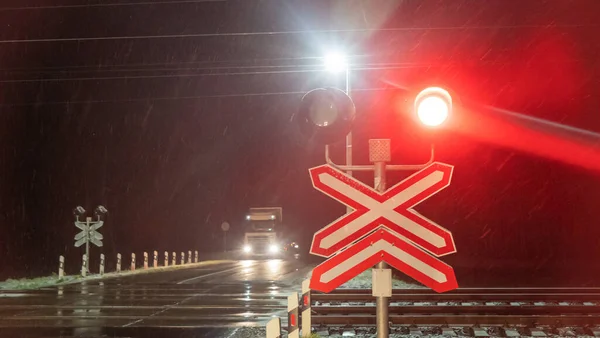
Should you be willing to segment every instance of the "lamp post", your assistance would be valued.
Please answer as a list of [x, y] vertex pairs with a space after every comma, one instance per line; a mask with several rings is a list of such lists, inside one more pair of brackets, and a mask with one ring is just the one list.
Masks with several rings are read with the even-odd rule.
[[[339, 73], [343, 71], [345, 74], [345, 92], [348, 97], [351, 97], [350, 88], [350, 75], [351, 69], [347, 57], [343, 54], [335, 52], [331, 52], [325, 56], [323, 60], [326, 71], [333, 73]], [[353, 162], [353, 151], [352, 147], [353, 141], [352, 130], [346, 135], [345, 158], [345, 165], [349, 167]], [[353, 174], [352, 170], [346, 170], [347, 175], [352, 176]], [[349, 213], [353, 210], [349, 207], [347, 207], [347, 213]], [[326, 145], [326, 152], [329, 152], [329, 145]]]

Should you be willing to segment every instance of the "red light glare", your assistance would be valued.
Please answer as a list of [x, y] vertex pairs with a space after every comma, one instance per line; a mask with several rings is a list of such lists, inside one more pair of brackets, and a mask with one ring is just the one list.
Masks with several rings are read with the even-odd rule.
[[440, 126], [442, 124], [447, 120], [452, 110], [452, 99], [449, 93], [444, 89], [436, 87], [429, 87], [420, 92], [415, 99], [415, 111], [417, 116], [422, 123], [427, 126], [434, 127]]
[[435, 96], [427, 97], [420, 102], [417, 109], [417, 115], [420, 121], [425, 125], [434, 127], [442, 124], [448, 117], [449, 113], [449, 109], [448, 105], [444, 100], [439, 97]]

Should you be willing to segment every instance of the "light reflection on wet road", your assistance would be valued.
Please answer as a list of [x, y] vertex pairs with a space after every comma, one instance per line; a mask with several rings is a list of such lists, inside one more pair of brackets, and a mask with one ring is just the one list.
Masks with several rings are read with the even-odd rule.
[[286, 317], [286, 300], [289, 293], [299, 291], [301, 281], [310, 269], [299, 260], [250, 260], [245, 261], [233, 261], [187, 269], [130, 276], [41, 289], [32, 291], [10, 291], [0, 292], [0, 337], [61, 337], [78, 336], [93, 337], [97, 336], [124, 337], [227, 337], [239, 327], [261, 327], [274, 315]]

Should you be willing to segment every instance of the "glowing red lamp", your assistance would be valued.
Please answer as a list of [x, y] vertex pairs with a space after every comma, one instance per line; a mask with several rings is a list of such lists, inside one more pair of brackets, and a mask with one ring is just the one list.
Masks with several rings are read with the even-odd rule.
[[421, 91], [416, 97], [414, 106], [415, 112], [420, 121], [426, 126], [435, 127], [442, 125], [452, 113], [452, 97], [445, 89], [437, 87], [430, 87]]

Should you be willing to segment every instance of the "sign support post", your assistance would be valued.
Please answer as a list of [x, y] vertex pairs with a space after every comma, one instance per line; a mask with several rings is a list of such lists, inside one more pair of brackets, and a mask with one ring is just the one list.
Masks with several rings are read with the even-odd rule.
[[[381, 140], [369, 140], [369, 153], [370, 161], [374, 163], [374, 186], [375, 190], [381, 193], [385, 192], [386, 188], [386, 162], [391, 161], [391, 149], [390, 140]], [[373, 295], [376, 296], [376, 312], [377, 334], [377, 338], [387, 338], [389, 335], [389, 325], [388, 300], [385, 294], [389, 290], [375, 290], [379, 288], [375, 284], [378, 280], [373, 277]], [[378, 275], [380, 270], [389, 269], [386, 263], [382, 261], [377, 264], [377, 268], [372, 271], [374, 277]]]
[[[86, 263], [86, 267], [88, 268], [88, 272], [89, 270], [89, 235], [86, 235], [86, 257], [88, 260]], [[90, 217], [86, 217], [86, 228], [89, 233], [92, 218]]]
[[223, 238], [224, 252], [227, 252], [227, 232], [228, 232], [230, 228], [230, 224], [228, 222], [224, 222], [221, 224], [221, 228], [223, 232]]
[[[374, 165], [374, 180], [373, 184], [376, 191], [383, 193], [386, 188], [386, 162], [391, 161], [391, 151], [390, 140], [369, 140], [369, 159]], [[386, 297], [387, 290], [377, 290], [379, 287], [373, 284], [373, 296], [376, 296], [377, 306], [377, 338], [387, 338], [389, 335], [389, 324], [388, 301]], [[378, 262], [377, 269], [373, 269], [373, 276], [379, 276], [379, 270], [389, 269], [388, 265], [384, 262]], [[378, 278], [373, 278], [373, 283], [377, 282]]]

